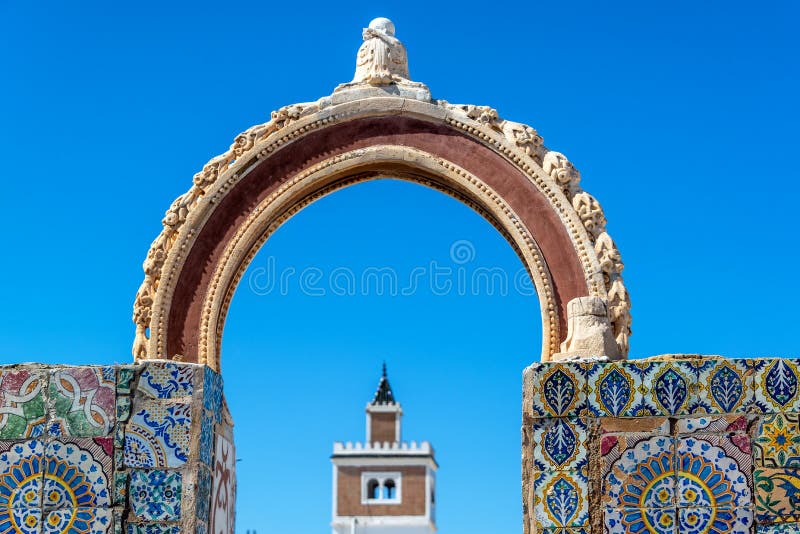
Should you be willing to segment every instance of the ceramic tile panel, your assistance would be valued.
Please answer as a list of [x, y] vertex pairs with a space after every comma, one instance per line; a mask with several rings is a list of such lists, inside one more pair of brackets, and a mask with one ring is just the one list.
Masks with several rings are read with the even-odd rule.
[[677, 360], [679, 361], [666, 361], [636, 362], [632, 368], [638, 369], [641, 377], [642, 391], [642, 404], [634, 408], [637, 415], [681, 415], [689, 413], [690, 403], [696, 372], [693, 362]]
[[681, 438], [677, 440], [675, 465], [677, 473], [676, 495], [678, 507], [725, 509], [747, 508], [752, 501], [751, 487], [752, 459], [749, 452], [743, 451], [731, 441], [729, 436], [705, 435], [694, 437]]
[[589, 527], [556, 527], [554, 528], [546, 528], [541, 530], [542, 534], [590, 534], [590, 530]]
[[200, 438], [198, 444], [200, 461], [209, 466], [212, 465], [214, 430], [214, 416], [204, 411], [201, 420]]
[[0, 531], [4, 534], [41, 534], [42, 530], [42, 511], [38, 508], [2, 508], [0, 511]]
[[193, 394], [195, 373], [200, 367], [188, 365], [183, 365], [172, 362], [157, 361], [159, 362], [147, 362], [138, 380], [137, 391], [153, 398], [162, 399], [172, 399], [189, 397]]
[[204, 409], [214, 414], [216, 423], [221, 421], [223, 383], [221, 375], [210, 369], [206, 368], [203, 374], [203, 405]]
[[798, 413], [779, 413], [764, 415], [759, 422], [753, 443], [757, 465], [765, 467], [800, 467], [800, 422]]
[[540, 419], [535, 422], [533, 430], [534, 450], [534, 458], [540, 462], [546, 470], [568, 470], [580, 468], [586, 464], [587, 456], [587, 433], [586, 424], [579, 418], [574, 416], [567, 418], [552, 418]]
[[754, 473], [755, 501], [755, 510], [756, 520], [760, 523], [800, 522], [800, 470], [792, 468], [755, 468]]
[[800, 534], [800, 523], [783, 523], [785, 524], [761, 525], [757, 525], [755, 532], [758, 534]]
[[750, 534], [753, 521], [753, 513], [751, 508], [746, 506], [741, 508], [731, 509], [717, 509], [705, 507], [686, 507], [677, 509], [677, 532], [681, 534]]
[[45, 449], [45, 476], [42, 495], [42, 505], [45, 510], [108, 507], [112, 505], [112, 491], [110, 482], [112, 475], [112, 451], [107, 449], [107, 444], [88, 438], [63, 438], [63, 440], [54, 440], [48, 443]]
[[192, 404], [178, 402], [146, 401], [133, 408], [136, 410], [125, 430], [124, 461], [126, 466], [150, 468], [165, 467], [179, 467], [186, 463], [188, 459], [190, 444], [192, 413]]
[[131, 395], [135, 386], [136, 366], [128, 365], [130, 366], [119, 366], [117, 369], [117, 393], [120, 395]]
[[62, 509], [46, 512], [42, 525], [42, 534], [104, 534], [113, 532], [113, 517], [111, 509], [95, 508], [79, 508], [75, 509]]
[[543, 528], [564, 527], [581, 527], [588, 524], [588, 506], [589, 484], [581, 472], [574, 471], [556, 471], [543, 474], [535, 480], [534, 496], [534, 512], [538, 525]]
[[754, 401], [753, 371], [744, 360], [715, 359], [696, 362], [696, 387], [690, 403], [690, 413], [721, 414], [744, 412]]
[[675, 432], [679, 434], [689, 434], [698, 432], [707, 433], [727, 433], [746, 434], [749, 425], [753, 416], [747, 415], [731, 415], [706, 414], [702, 415], [681, 417], [675, 419]]
[[598, 417], [627, 417], [636, 415], [636, 408], [642, 404], [642, 378], [640, 373], [627, 362], [616, 362], [612, 363], [598, 363], [593, 365], [588, 369], [587, 390], [588, 415]]
[[47, 432], [52, 436], [68, 436], [81, 437], [104, 436], [110, 433], [116, 419], [116, 370], [112, 367], [69, 367], [50, 371], [48, 402], [50, 413]]
[[18, 439], [38, 437], [44, 434], [46, 421], [44, 392], [47, 378], [46, 372], [39, 369], [1, 369], [0, 374], [0, 439]]
[[11, 510], [18, 509], [41, 509], [41, 489], [43, 484], [44, 444], [41, 440], [29, 440], [24, 442], [0, 442], [0, 498], [0, 524], [10, 519]]
[[794, 360], [784, 359], [756, 359], [747, 361], [753, 371], [754, 389], [754, 398], [751, 410], [760, 413], [796, 412], [800, 410], [800, 395], [798, 391], [798, 385], [800, 381], [800, 375], [797, 364]]
[[676, 527], [677, 523], [676, 512], [675, 508], [662, 508], [648, 509], [626, 508], [624, 509], [607, 509], [603, 511], [603, 525], [605, 534], [622, 534], [639, 533], [662, 534], [678, 534]]
[[551, 417], [577, 415], [586, 410], [586, 387], [587, 373], [585, 369], [576, 364], [541, 363], [532, 365], [527, 371], [533, 373], [532, 386], [532, 406], [534, 414], [543, 417]]
[[198, 473], [197, 484], [195, 492], [196, 504], [196, 517], [202, 521], [207, 521], [209, 517], [212, 482], [211, 472], [207, 469], [200, 467]]
[[133, 469], [130, 475], [129, 501], [132, 513], [139, 519], [149, 521], [170, 521], [180, 519], [182, 492], [182, 477], [180, 472], [169, 470], [147, 470]]
[[604, 436], [602, 473], [603, 479], [601, 503], [605, 509], [648, 509], [674, 507], [676, 500], [675, 496], [676, 486], [674, 445], [674, 439], [668, 436], [647, 437], [637, 441], [611, 443], [616, 436], [608, 435]]
[[128, 523], [127, 534], [180, 534], [181, 530], [179, 525], [160, 522], [162, 523]]

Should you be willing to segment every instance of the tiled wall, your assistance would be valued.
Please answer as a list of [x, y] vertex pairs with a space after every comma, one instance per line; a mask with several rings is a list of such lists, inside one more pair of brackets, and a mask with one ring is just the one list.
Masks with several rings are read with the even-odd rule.
[[659, 358], [618, 362], [582, 362], [535, 364], [525, 371], [523, 445], [523, 494], [526, 532], [544, 532], [549, 534], [606, 533], [714, 534], [729, 533], [800, 533], [800, 372], [795, 361], [782, 359]]
[[[153, 534], [187, 532], [204, 534], [213, 518], [211, 499], [215, 481], [215, 441], [230, 440], [230, 421], [223, 420], [222, 381], [218, 374], [203, 366], [166, 362], [150, 362], [140, 365], [68, 367], [32, 365], [0, 366], [0, 533], [41, 534], [74, 533]], [[230, 487], [234, 485], [233, 473], [220, 469]], [[222, 516], [217, 521], [233, 523]]]

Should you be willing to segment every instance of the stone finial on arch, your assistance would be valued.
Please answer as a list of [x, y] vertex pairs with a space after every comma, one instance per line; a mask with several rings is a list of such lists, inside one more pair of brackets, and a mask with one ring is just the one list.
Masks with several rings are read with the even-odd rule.
[[[289, 105], [273, 112], [269, 121], [240, 133], [226, 152], [212, 159], [195, 175], [191, 189], [174, 202], [164, 216], [162, 232], [153, 243], [144, 262], [145, 277], [134, 302], [135, 339], [133, 349], [135, 359], [169, 358], [206, 363], [218, 370], [223, 325], [234, 290], [252, 257], [276, 228], [304, 206], [329, 193], [357, 182], [389, 176], [416, 182], [451, 195], [476, 210], [498, 229], [518, 254], [537, 288], [543, 325], [542, 361], [557, 356], [568, 335], [568, 302], [581, 296], [602, 299], [614, 340], [613, 357], [626, 357], [630, 330], [630, 301], [621, 276], [623, 267], [617, 247], [606, 231], [606, 219], [597, 200], [581, 189], [579, 173], [563, 154], [548, 150], [534, 128], [502, 119], [493, 107], [454, 104], [432, 99], [426, 85], [407, 80], [407, 65], [388, 69], [389, 78], [364, 73], [384, 72], [359, 63], [356, 79], [316, 102]], [[365, 44], [375, 35], [365, 33]], [[379, 30], [388, 32], [385, 22]]]

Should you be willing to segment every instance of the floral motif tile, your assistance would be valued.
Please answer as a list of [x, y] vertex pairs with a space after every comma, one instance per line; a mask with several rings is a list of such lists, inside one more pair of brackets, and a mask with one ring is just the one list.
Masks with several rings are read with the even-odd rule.
[[684, 437], [678, 440], [676, 450], [676, 469], [677, 473], [676, 496], [678, 506], [682, 507], [723, 509], [728, 510], [747, 507], [751, 502], [750, 482], [752, 469], [752, 459], [749, 454], [742, 451], [725, 436]]
[[[648, 509], [673, 507], [675, 503], [676, 480], [674, 462], [674, 439], [667, 436], [655, 436], [633, 443], [629, 443], [627, 448], [620, 450], [619, 444], [604, 443], [603, 470], [604, 476], [601, 500], [604, 507], [608, 509]], [[604, 440], [617, 437], [613, 435], [604, 436]]]
[[48, 424], [48, 433], [53, 436], [73, 436], [80, 437], [103, 436], [110, 433], [115, 421], [116, 376], [114, 367], [75, 367], [54, 370], [50, 372], [49, 393], [50, 420]]
[[45, 425], [45, 403], [44, 396], [45, 372], [33, 372], [29, 370], [2, 370], [0, 374], [0, 439], [12, 439], [31, 438], [40, 436], [44, 433]]
[[39, 440], [30, 440], [25, 442], [7, 442], [1, 443], [4, 449], [0, 456], [0, 524], [6, 524], [11, 518], [11, 511], [15, 509], [41, 509], [41, 490], [43, 482], [44, 444]]
[[168, 362], [148, 362], [140, 376], [137, 390], [153, 398], [166, 399], [171, 399], [191, 396], [194, 391], [194, 376], [196, 367]]
[[204, 412], [201, 421], [201, 427], [199, 443], [199, 457], [202, 462], [211, 467], [212, 461], [214, 430], [214, 421], [213, 416]]
[[641, 374], [626, 362], [617, 362], [613, 363], [600, 363], [592, 365], [588, 370], [587, 391], [588, 413], [593, 416], [610, 417], [620, 417], [636, 415], [635, 408], [642, 404], [642, 393]]
[[677, 523], [676, 512], [675, 508], [658, 508], [652, 509], [627, 508], [623, 509], [610, 509], [604, 510], [603, 517], [605, 534], [620, 534], [643, 533], [654, 534], [677, 534], [681, 532], [676, 530]]
[[588, 492], [589, 484], [580, 473], [572, 471], [558, 471], [545, 473], [535, 480], [534, 503], [534, 512], [537, 523], [541, 528], [564, 527], [579, 527], [588, 524]]
[[534, 414], [545, 417], [578, 415], [586, 409], [586, 370], [577, 364], [539, 363], [528, 369], [533, 373], [532, 394], [532, 404]]
[[757, 521], [761, 523], [790, 522], [800, 522], [800, 470], [788, 468], [756, 468], [754, 472], [754, 478], [756, 514]]
[[786, 359], [758, 359], [747, 361], [753, 372], [754, 388], [754, 399], [751, 409], [756, 412], [763, 413], [790, 412], [800, 410], [800, 396], [799, 391], [800, 376], [796, 362]]
[[113, 532], [113, 518], [111, 509], [95, 508], [80, 508], [74, 509], [54, 510], [46, 513], [42, 526], [42, 534], [104, 534]]
[[182, 479], [180, 472], [165, 470], [137, 470], [131, 470], [130, 483], [130, 504], [132, 513], [140, 519], [154, 521], [162, 521], [179, 520], [181, 509]]
[[797, 413], [779, 413], [764, 415], [760, 422], [753, 444], [755, 453], [756, 462], [759, 466], [772, 467], [800, 467], [800, 423]]
[[196, 524], [195, 530], [195, 534], [207, 534], [208, 531], [207, 528], [206, 522], [202, 521], [197, 521]]
[[207, 521], [209, 517], [212, 483], [212, 479], [210, 471], [201, 467], [198, 471], [197, 487], [195, 492], [196, 500], [196, 517], [203, 521]]
[[214, 414], [216, 423], [221, 421], [221, 411], [223, 387], [223, 383], [221, 375], [206, 367], [203, 374], [203, 404], [204, 410], [207, 410]]
[[109, 482], [111, 475], [111, 456], [105, 448], [91, 439], [86, 438], [69, 441], [55, 440], [47, 444], [45, 452], [45, 476], [42, 497], [42, 505], [45, 510], [106, 507], [111, 506], [111, 491]]
[[677, 532], [681, 534], [750, 534], [750, 528], [753, 522], [753, 513], [751, 508], [745, 507], [733, 509], [716, 509], [704, 507], [693, 507], [679, 508], [677, 515]]
[[752, 371], [744, 360], [713, 359], [698, 362], [696, 370], [697, 375], [697, 386], [692, 396], [690, 409], [691, 413], [720, 414], [742, 412], [752, 403], [754, 394]]
[[696, 372], [693, 362], [683, 361], [654, 361], [652, 362], [635, 362], [631, 369], [637, 369], [641, 377], [642, 403], [634, 408], [636, 415], [680, 415], [689, 413], [690, 400]]
[[192, 404], [186, 403], [169, 403], [161, 401], [147, 401], [132, 417], [125, 430], [124, 459], [126, 467], [181, 467], [188, 459], [190, 441]]
[[586, 463], [587, 457], [587, 437], [586, 424], [576, 417], [568, 418], [550, 418], [537, 420], [533, 428], [534, 454], [535, 460], [543, 465], [546, 470], [565, 470], [578, 469]]

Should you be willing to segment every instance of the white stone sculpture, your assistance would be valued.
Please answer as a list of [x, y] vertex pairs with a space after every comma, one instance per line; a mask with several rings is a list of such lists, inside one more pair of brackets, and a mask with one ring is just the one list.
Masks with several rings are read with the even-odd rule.
[[356, 70], [353, 83], [366, 83], [372, 85], [386, 85], [401, 82], [409, 82], [408, 60], [406, 50], [401, 41], [395, 37], [395, 27], [391, 20], [380, 17], [371, 21], [368, 28], [364, 29], [362, 34], [364, 41], [358, 52]]

